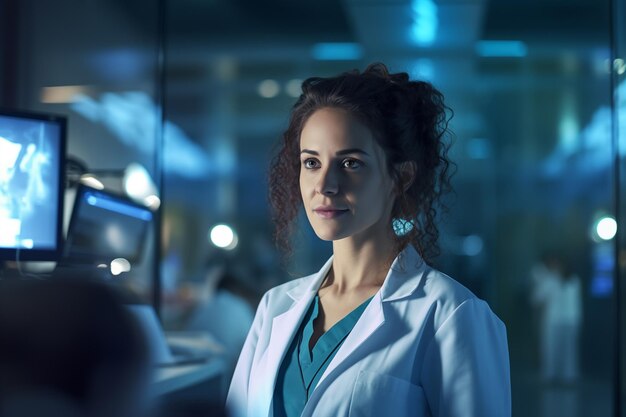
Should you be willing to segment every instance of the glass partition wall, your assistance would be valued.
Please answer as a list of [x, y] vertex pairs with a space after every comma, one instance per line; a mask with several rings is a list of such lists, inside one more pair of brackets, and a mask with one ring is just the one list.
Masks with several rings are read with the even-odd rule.
[[[488, 301], [507, 325], [511, 352], [515, 415], [609, 416], [612, 412], [613, 334], [612, 292], [613, 242], [602, 237], [613, 208], [613, 159], [610, 152], [611, 95], [609, 5], [583, 0], [572, 2], [466, 2], [462, 5], [438, 4], [439, 27], [447, 32], [427, 47], [401, 36], [410, 7], [376, 2], [346, 1], [341, 6], [326, 4], [333, 17], [329, 22], [313, 13], [242, 2], [237, 6], [218, 3], [190, 8], [172, 4], [169, 17], [168, 115], [197, 147], [206, 170], [195, 178], [166, 174], [166, 184], [164, 282], [164, 319], [169, 328], [210, 329], [225, 313], [211, 309], [211, 290], [239, 298], [240, 325], [248, 320], [261, 294], [272, 285], [291, 279], [290, 272], [302, 275], [315, 271], [330, 253], [330, 246], [318, 240], [303, 219], [296, 237], [295, 261], [286, 269], [277, 268], [279, 254], [272, 248], [265, 177], [271, 150], [286, 125], [289, 108], [297, 98], [299, 81], [311, 75], [330, 75], [382, 59], [392, 68], [432, 82], [443, 91], [455, 114], [451, 124], [456, 137], [451, 153], [458, 167], [450, 212], [442, 218], [442, 255], [435, 264]], [[549, 312], [556, 304], [541, 295], [553, 283], [558, 289], [550, 297], [569, 299], [562, 315]], [[450, 23], [461, 12], [465, 19]], [[245, 334], [244, 325], [233, 341]]]
[[[279, 265], [280, 254], [272, 247], [272, 231], [267, 204], [267, 169], [274, 145], [286, 126], [289, 109], [299, 94], [300, 80], [310, 76], [327, 76], [382, 60], [394, 71], [406, 71], [441, 88], [454, 112], [451, 156], [457, 165], [449, 212], [441, 216], [441, 255], [434, 264], [486, 300], [507, 325], [511, 358], [514, 416], [614, 416], [615, 316], [613, 307], [614, 241], [609, 238], [614, 212], [615, 169], [611, 130], [611, 18], [610, 3], [587, 1], [398, 2], [350, 0], [294, 7], [249, 1], [183, 4], [170, 2], [168, 12], [167, 113], [175, 131], [191, 143], [190, 171], [165, 173], [163, 266], [163, 320], [168, 329], [209, 330], [233, 346], [240, 346], [259, 298], [270, 286], [316, 271], [332, 252], [329, 244], [318, 240], [302, 216], [294, 242], [295, 254], [287, 268]], [[432, 3], [437, 16], [437, 26], [430, 33], [417, 23], [420, 3]], [[217, 307], [227, 300], [233, 308], [228, 313]], [[165, 143], [165, 154], [179, 150]]]

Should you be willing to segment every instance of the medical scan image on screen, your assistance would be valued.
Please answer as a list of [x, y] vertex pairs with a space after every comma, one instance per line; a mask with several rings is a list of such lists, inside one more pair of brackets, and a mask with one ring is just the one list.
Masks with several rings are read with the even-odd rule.
[[0, 231], [0, 248], [51, 249], [56, 248], [59, 181], [58, 174], [60, 160], [59, 149], [61, 130], [60, 126], [53, 122], [0, 115]]

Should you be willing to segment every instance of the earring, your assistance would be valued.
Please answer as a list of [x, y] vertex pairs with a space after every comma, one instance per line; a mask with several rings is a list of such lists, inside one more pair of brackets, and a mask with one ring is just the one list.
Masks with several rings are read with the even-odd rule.
[[414, 225], [414, 221], [410, 221], [405, 219], [399, 219], [397, 218], [392, 220], [392, 225], [393, 229], [397, 236], [403, 236], [410, 232], [413, 229]]

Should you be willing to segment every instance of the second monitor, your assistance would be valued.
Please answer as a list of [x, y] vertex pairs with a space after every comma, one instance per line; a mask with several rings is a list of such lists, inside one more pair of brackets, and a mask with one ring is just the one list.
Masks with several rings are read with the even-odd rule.
[[81, 184], [77, 192], [64, 251], [64, 263], [75, 264], [107, 264], [117, 258], [123, 258], [132, 263], [138, 262], [142, 254], [147, 233], [153, 218], [153, 213], [145, 206], [135, 203], [128, 199], [109, 192], [95, 189]]

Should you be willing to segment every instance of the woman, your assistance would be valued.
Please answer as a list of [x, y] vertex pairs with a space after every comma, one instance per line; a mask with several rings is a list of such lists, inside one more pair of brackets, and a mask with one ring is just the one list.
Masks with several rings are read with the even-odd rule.
[[267, 292], [261, 301], [238, 362], [228, 394], [227, 406], [234, 417], [351, 416], [507, 416], [511, 414], [508, 353], [505, 327], [485, 303], [460, 284], [425, 263], [436, 251], [437, 229], [435, 223], [436, 208], [449, 183], [447, 148], [443, 141], [447, 128], [446, 108], [441, 93], [428, 83], [409, 80], [407, 73], [390, 74], [383, 64], [372, 64], [362, 74], [356, 71], [329, 78], [311, 78], [302, 83], [303, 93], [294, 106], [281, 149], [272, 164], [270, 175], [270, 201], [274, 210], [278, 243], [288, 250], [289, 233], [301, 204], [318, 238], [333, 242], [333, 255], [317, 273], [283, 284]]

